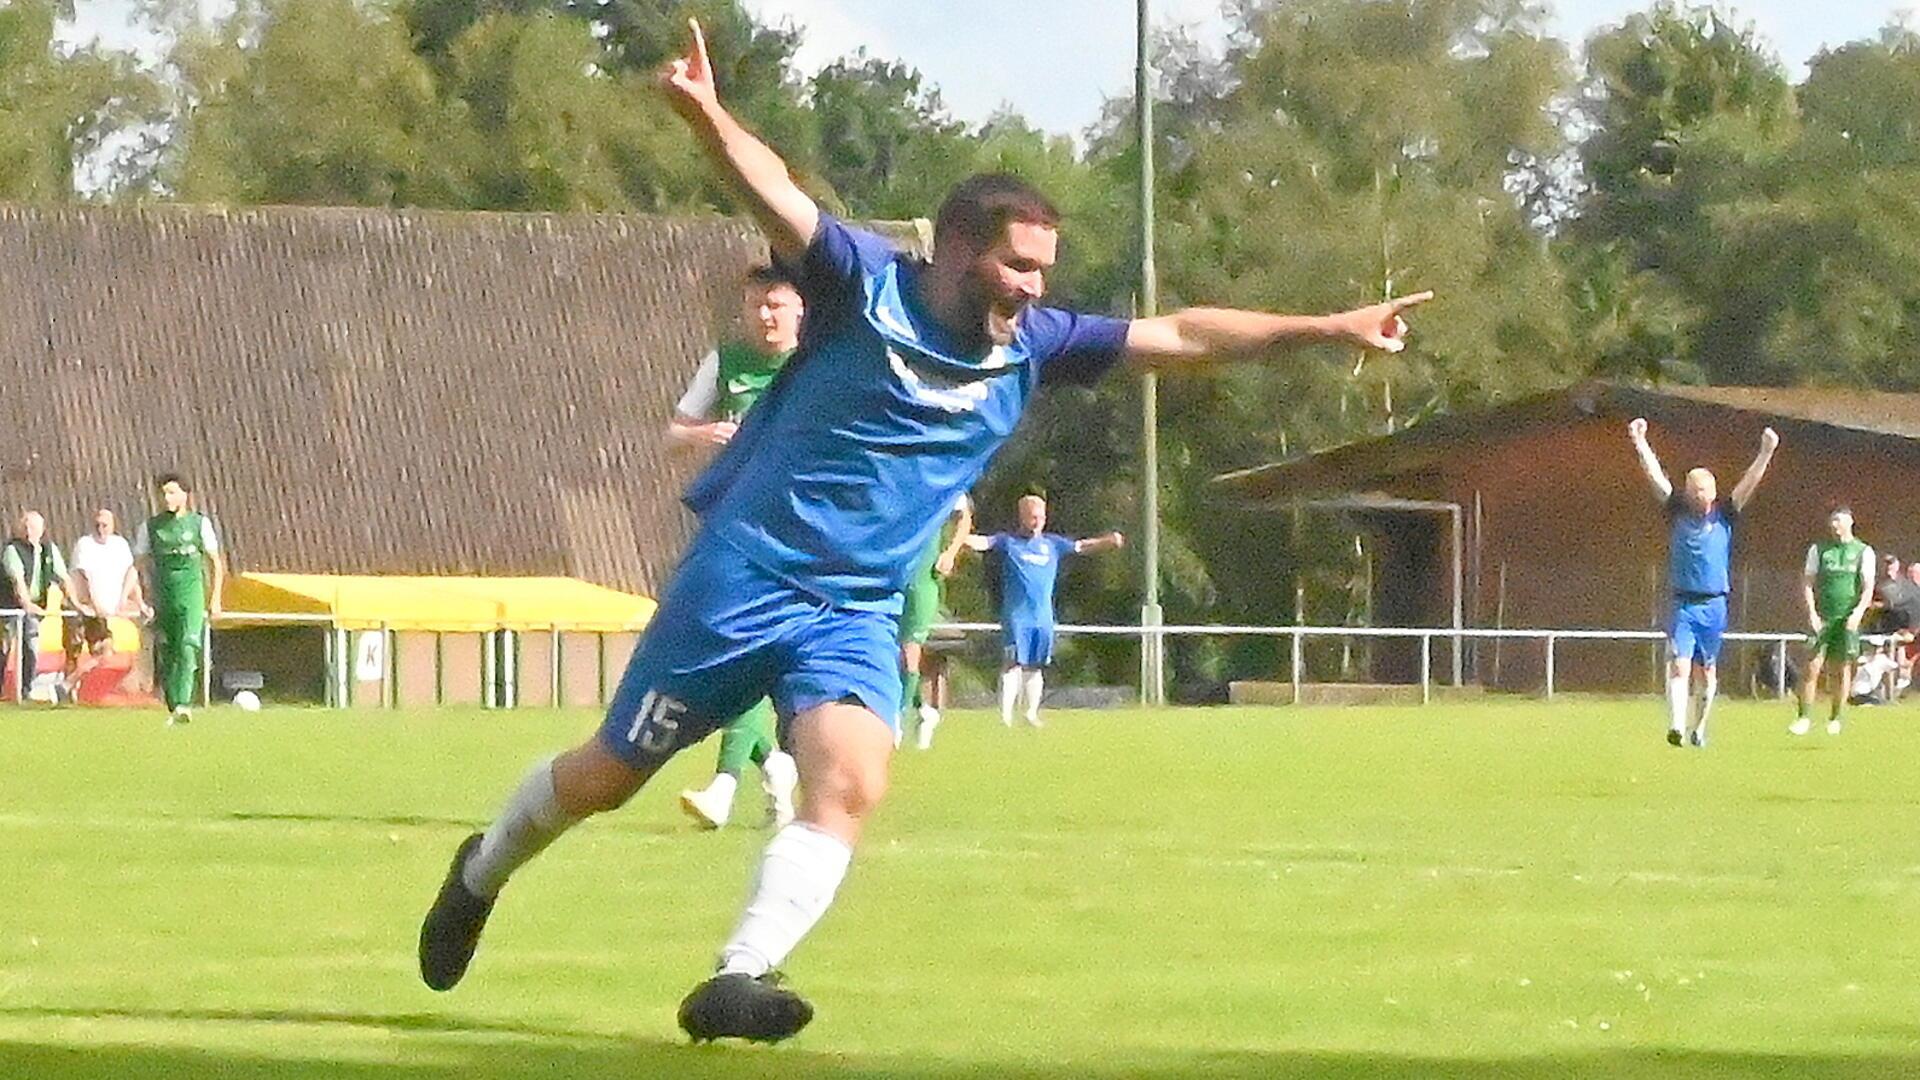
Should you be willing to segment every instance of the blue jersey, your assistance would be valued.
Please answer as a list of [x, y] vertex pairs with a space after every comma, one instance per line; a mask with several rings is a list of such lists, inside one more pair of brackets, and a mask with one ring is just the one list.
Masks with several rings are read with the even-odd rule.
[[1726, 595], [1730, 590], [1730, 561], [1733, 527], [1738, 518], [1738, 509], [1728, 500], [1715, 501], [1704, 516], [1694, 512], [1681, 493], [1675, 492], [1666, 506], [1670, 520], [1670, 587], [1676, 595], [1688, 594], [1709, 596]]
[[796, 272], [806, 311], [799, 347], [733, 439], [688, 490], [685, 501], [703, 521], [696, 545], [722, 541], [777, 578], [841, 608], [896, 612], [912, 568], [958, 498], [972, 487], [1041, 385], [1092, 381], [1111, 367], [1124, 351], [1127, 321], [1035, 306], [1022, 313], [1012, 343], [972, 355], [954, 343], [919, 305], [918, 280], [925, 266], [876, 237], [824, 216]]
[[1001, 621], [1009, 626], [1051, 627], [1055, 622], [1054, 598], [1061, 558], [1075, 552], [1075, 541], [1063, 536], [1045, 533], [1032, 537], [998, 533], [990, 538], [990, 549], [1001, 557]]

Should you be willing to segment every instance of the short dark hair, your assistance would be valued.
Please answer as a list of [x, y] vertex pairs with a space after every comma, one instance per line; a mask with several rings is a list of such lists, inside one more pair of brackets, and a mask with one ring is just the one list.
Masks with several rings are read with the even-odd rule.
[[744, 278], [745, 284], [767, 290], [782, 286], [798, 290], [798, 281], [794, 274], [776, 264], [762, 264], [749, 269]]
[[1009, 225], [1016, 222], [1057, 228], [1061, 220], [1060, 212], [1049, 199], [1023, 180], [1006, 173], [979, 173], [966, 179], [952, 189], [939, 209], [935, 229], [935, 250], [949, 237], [977, 247], [986, 247], [1001, 238]]
[[157, 475], [154, 480], [154, 487], [156, 491], [162, 489], [170, 483], [177, 484], [184, 492], [191, 493], [193, 489], [192, 484], [185, 475], [177, 472], [164, 472]]

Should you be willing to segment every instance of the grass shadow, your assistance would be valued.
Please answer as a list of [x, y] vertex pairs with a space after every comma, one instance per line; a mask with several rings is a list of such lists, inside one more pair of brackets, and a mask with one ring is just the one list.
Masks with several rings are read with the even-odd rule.
[[[797, 1045], [778, 1047], [696, 1046], [535, 1029], [529, 1039], [511, 1025], [469, 1025], [411, 1016], [360, 1017], [294, 1013], [292, 1022], [369, 1022], [398, 1031], [521, 1035], [505, 1039], [431, 1038], [431, 1053], [415, 1055], [402, 1048], [396, 1061], [330, 1060], [151, 1045], [75, 1046], [0, 1042], [0, 1076], [36, 1080], [166, 1080], [216, 1077], [229, 1080], [525, 1080], [533, 1078], [672, 1078], [676, 1080], [827, 1080], [1040, 1080], [1061, 1076], [1092, 1080], [1181, 1080], [1562, 1080], [1566, 1078], [1696, 1077], [1723, 1080], [1792, 1077], [1798, 1080], [1861, 1080], [1920, 1075], [1920, 1051], [1803, 1056], [1713, 1051], [1644, 1049], [1507, 1058], [1442, 1059], [1359, 1052], [1151, 1052], [1129, 1055], [1123, 1049], [1100, 1061], [1018, 1062], [952, 1061], [820, 1052]], [[230, 1019], [272, 1021], [274, 1014], [240, 1014]]]

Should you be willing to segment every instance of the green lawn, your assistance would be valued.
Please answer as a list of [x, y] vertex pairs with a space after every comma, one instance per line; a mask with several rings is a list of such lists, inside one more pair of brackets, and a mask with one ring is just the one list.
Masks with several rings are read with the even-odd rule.
[[448, 996], [425, 991], [413, 970], [416, 924], [458, 839], [482, 822], [531, 759], [590, 729], [589, 714], [206, 712], [188, 729], [165, 730], [156, 712], [0, 712], [0, 1077], [479, 1078], [506, 1077], [1231, 1077], [1905, 1076], [1920, 1071], [1920, 709], [1858, 709], [1845, 736], [1790, 739], [1781, 706], [1725, 703], [1708, 752], [1669, 749], [1652, 698], [1365, 709], [1056, 713], [1046, 731], [1007, 731], [977, 715], [955, 717], [933, 754], [902, 753], [892, 793], [833, 912], [787, 967], [819, 1015], [803, 1036], [780, 1048], [687, 1047], [673, 1013], [732, 922], [762, 831], [693, 832], [671, 795], [712, 765], [707, 747], [685, 756], [630, 808], [572, 833], [509, 887], [466, 984]]

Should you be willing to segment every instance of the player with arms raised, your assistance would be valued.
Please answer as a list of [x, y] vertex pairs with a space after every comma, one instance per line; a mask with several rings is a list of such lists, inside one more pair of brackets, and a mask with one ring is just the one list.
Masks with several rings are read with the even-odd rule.
[[1039, 710], [1044, 690], [1044, 671], [1052, 662], [1055, 631], [1055, 588], [1064, 556], [1117, 550], [1125, 544], [1122, 534], [1116, 531], [1092, 538], [1076, 539], [1046, 532], [1047, 505], [1043, 496], [1028, 493], [1017, 502], [1018, 531], [970, 538], [967, 545], [973, 551], [996, 553], [1000, 559], [1000, 592], [1004, 663], [1000, 691], [1002, 726], [1012, 727], [1016, 708], [1024, 697], [1024, 718], [1029, 727], [1040, 728]]
[[621, 681], [597, 736], [531, 770], [490, 827], [461, 844], [421, 929], [419, 957], [425, 983], [446, 990], [462, 978], [499, 892], [515, 870], [588, 815], [621, 806], [671, 757], [762, 697], [772, 696], [802, 783], [798, 817], [767, 844], [743, 914], [719, 953], [717, 972], [683, 1001], [678, 1021], [696, 1041], [728, 1036], [770, 1041], [790, 1037], [811, 1020], [813, 1008], [772, 974], [832, 904], [865, 824], [886, 790], [901, 688], [896, 628], [906, 576], [959, 497], [973, 485], [1043, 386], [1092, 382], [1120, 362], [1199, 368], [1211, 357], [1271, 355], [1291, 346], [1328, 342], [1397, 351], [1403, 347], [1401, 311], [1428, 298], [1421, 294], [1333, 316], [1290, 317], [1231, 310], [1194, 310], [1130, 322], [1037, 306], [1058, 251], [1058, 214], [1042, 195], [1009, 176], [977, 176], [954, 188], [937, 214], [934, 261], [925, 264], [825, 214], [794, 182], [785, 163], [722, 107], [697, 24], [688, 56], [673, 63], [663, 79], [673, 104], [764, 231], [776, 260], [795, 271], [807, 312], [798, 352], [685, 498], [701, 523]]
[[[1695, 468], [1686, 473], [1684, 493], [1676, 493], [1648, 441], [1646, 420], [1638, 417], [1629, 423], [1629, 437], [1649, 482], [1666, 509], [1670, 528], [1669, 581], [1672, 594], [1668, 636], [1671, 656], [1667, 687], [1669, 715], [1668, 742], [1677, 747], [1688, 741], [1698, 748], [1706, 745], [1708, 717], [1717, 691], [1717, 661], [1727, 624], [1733, 526], [1765, 475], [1780, 438], [1770, 426], [1762, 431], [1760, 451], [1726, 501], [1717, 498], [1717, 481], [1709, 469]], [[1689, 718], [1690, 686], [1696, 670], [1701, 677], [1698, 712]]]

